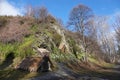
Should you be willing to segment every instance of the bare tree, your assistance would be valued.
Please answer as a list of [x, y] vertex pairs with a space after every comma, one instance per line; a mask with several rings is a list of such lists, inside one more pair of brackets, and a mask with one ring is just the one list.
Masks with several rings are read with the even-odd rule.
[[87, 63], [87, 49], [86, 51], [87, 47], [85, 37], [85, 35], [89, 34], [87, 32], [90, 26], [88, 26], [88, 24], [90, 20], [93, 16], [93, 14], [92, 10], [88, 7], [84, 5], [80, 4], [78, 6], [74, 7], [70, 13], [69, 21], [69, 25], [71, 25], [75, 32], [76, 30], [78, 32], [81, 37], [82, 35], [82, 39], [80, 39], [80, 41], [84, 49], [85, 55], [84, 59]]
[[114, 23], [113, 26], [115, 30], [116, 34], [115, 37], [116, 35], [117, 46], [117, 50], [118, 48], [117, 53], [120, 53], [120, 14], [118, 15], [117, 15]]
[[26, 12], [25, 16], [30, 17], [34, 17], [35, 11], [33, 6], [29, 5], [26, 7]]
[[47, 8], [42, 6], [41, 8], [40, 6], [39, 13], [39, 20], [43, 22], [45, 22], [48, 15], [48, 11]]
[[109, 49], [107, 48], [109, 48], [107, 42], [108, 44], [108, 39], [107, 38], [109, 31], [109, 27], [107, 21], [107, 17], [98, 16], [96, 17], [95, 18], [95, 23], [94, 24], [96, 28], [96, 37], [98, 42], [101, 46], [102, 50], [104, 50], [105, 53], [108, 53]]
[[38, 21], [36, 22], [40, 22], [45, 23], [47, 19], [48, 15], [48, 11], [46, 7], [42, 6], [43, 7], [35, 7], [34, 10], [34, 18]]
[[99, 44], [101, 49], [105, 54], [106, 56], [107, 54], [106, 58], [107, 56], [106, 60], [107, 59], [109, 58], [109, 62], [111, 58], [112, 61], [113, 57], [113, 56], [116, 52], [116, 43], [114, 35], [114, 31], [113, 33], [110, 28], [111, 28], [111, 27], [108, 22], [108, 20], [109, 18], [105, 16], [97, 16], [95, 17], [94, 18], [94, 23], [93, 24], [95, 28], [96, 34], [95, 32], [96, 38], [96, 39], [98, 43]]

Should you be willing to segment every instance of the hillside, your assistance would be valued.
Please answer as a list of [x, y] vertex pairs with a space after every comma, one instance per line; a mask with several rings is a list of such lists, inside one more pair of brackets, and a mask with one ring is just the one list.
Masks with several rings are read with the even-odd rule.
[[[22, 17], [18, 16], [14, 17], [10, 16], [0, 16], [0, 80], [22, 80], [26, 79], [35, 80], [119, 80], [120, 70], [119, 71], [120, 66], [116, 67], [116, 64], [112, 64], [107, 62], [105, 58], [103, 58], [104, 53], [101, 51], [99, 46], [96, 41], [86, 36], [85, 36], [87, 47], [87, 61], [85, 61], [85, 53], [84, 49], [83, 44], [79, 39], [83, 37], [76, 32], [74, 32], [70, 31], [64, 28], [54, 17], [49, 15], [45, 19], [45, 21], [39, 20], [39, 21], [35, 19], [32, 17]], [[47, 49], [50, 53], [50, 57], [54, 65], [54, 67], [52, 71], [45, 73], [38, 72], [34, 72], [30, 73], [29, 71], [17, 70], [16, 71], [15, 67], [20, 64], [22, 60], [23, 60], [27, 57], [37, 57], [39, 56], [37, 50], [34, 48], [40, 48], [38, 47]], [[115, 74], [117, 75], [112, 75]]]

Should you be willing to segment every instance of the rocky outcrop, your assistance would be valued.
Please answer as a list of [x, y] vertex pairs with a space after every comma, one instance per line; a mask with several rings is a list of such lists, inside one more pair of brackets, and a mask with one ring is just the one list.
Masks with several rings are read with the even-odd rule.
[[69, 45], [66, 40], [65, 33], [64, 35], [64, 30], [61, 29], [59, 25], [52, 25], [51, 27], [56, 30], [57, 33], [62, 36], [61, 42], [59, 46], [59, 49], [63, 52], [71, 53], [70, 52]]
[[66, 45], [62, 42], [61, 44], [60, 42], [59, 49], [64, 53], [66, 53], [67, 52]]
[[34, 48], [37, 52], [38, 56], [42, 57], [46, 54], [50, 55], [50, 51], [46, 50], [48, 49], [40, 48]]
[[18, 69], [27, 70], [31, 72], [36, 72], [40, 66], [42, 59], [41, 57], [27, 57], [19, 64]]
[[40, 57], [27, 57], [19, 64], [20, 65], [16, 67], [19, 69], [26, 70], [31, 72], [35, 72], [39, 69], [42, 64], [43, 58], [45, 55], [50, 55], [50, 51], [46, 50], [48, 49], [40, 48], [34, 48], [37, 52], [38, 54], [36, 55]]

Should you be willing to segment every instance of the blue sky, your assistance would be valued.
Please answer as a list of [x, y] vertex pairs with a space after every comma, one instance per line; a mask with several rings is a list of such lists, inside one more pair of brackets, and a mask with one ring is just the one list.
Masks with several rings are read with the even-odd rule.
[[[9, 12], [13, 10], [14, 10], [13, 14], [14, 13], [16, 9], [16, 14], [20, 14], [18, 15], [22, 14], [23, 11], [24, 13], [24, 8], [26, 5], [39, 6], [45, 6], [52, 15], [58, 18], [61, 18], [64, 22], [65, 24], [68, 20], [69, 16], [69, 14], [72, 8], [79, 4], [83, 4], [89, 7], [93, 10], [94, 14], [99, 15], [108, 16], [113, 15], [119, 13], [120, 13], [120, 0], [0, 0], [0, 8], [1, 10], [0, 10], [2, 15], [5, 14], [5, 11], [6, 11], [6, 15], [8, 10], [10, 10]], [[12, 7], [11, 8], [15, 8], [13, 9], [9, 9], [7, 10], [7, 9], [4, 11], [2, 13], [2, 10], [4, 10], [3, 8], [8, 5]], [[2, 3], [5, 3], [6, 1], [6, 5], [1, 6]], [[7, 7], [9, 8], [11, 7]]]

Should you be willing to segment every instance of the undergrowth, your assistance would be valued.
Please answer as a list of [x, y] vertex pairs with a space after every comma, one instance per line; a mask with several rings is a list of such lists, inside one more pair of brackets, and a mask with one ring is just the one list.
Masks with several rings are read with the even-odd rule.
[[27, 56], [32, 55], [34, 53], [32, 49], [32, 45], [34, 41], [34, 37], [32, 36], [24, 38], [23, 42], [16, 42], [12, 44], [10, 43], [0, 43], [0, 59], [3, 60], [7, 57], [8, 54], [12, 52], [12, 54], [13, 52], [15, 57], [19, 57], [23, 58]]

